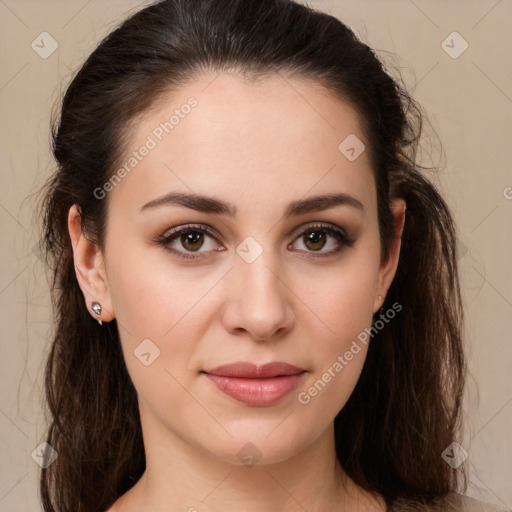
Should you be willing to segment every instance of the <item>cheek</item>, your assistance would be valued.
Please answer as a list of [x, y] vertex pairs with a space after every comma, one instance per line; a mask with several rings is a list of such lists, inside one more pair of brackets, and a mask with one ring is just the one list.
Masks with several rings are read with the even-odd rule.
[[174, 330], [179, 328], [183, 322], [190, 323], [189, 315], [205, 293], [214, 283], [214, 276], [197, 275], [192, 268], [184, 269], [170, 263], [163, 249], [143, 249], [130, 251], [126, 248], [113, 255], [111, 263], [112, 271], [109, 271], [109, 287], [116, 318], [122, 330], [134, 337], [147, 337], [151, 336], [168, 338]]
[[372, 324], [374, 299], [378, 273], [378, 261], [371, 249], [361, 247], [359, 252], [338, 269], [322, 279], [322, 286], [309, 284], [306, 304], [317, 316], [308, 315], [313, 319], [310, 324], [310, 338], [316, 340], [316, 349], [310, 353], [312, 373], [301, 389], [300, 403], [333, 418], [345, 404], [353, 390], [358, 380], [367, 355], [368, 345], [371, 341], [368, 332]]
[[135, 386], [143, 397], [159, 388], [172, 394], [175, 387], [178, 393], [182, 391], [177, 382], [186, 385], [193, 376], [191, 370], [196, 371], [191, 362], [200, 342], [204, 337], [214, 311], [211, 301], [213, 295], [208, 293], [219, 279], [218, 275], [211, 271], [189, 268], [185, 269], [171, 265], [165, 255], [156, 250], [129, 251], [125, 248], [112, 255], [110, 262], [109, 286], [126, 364]]
[[358, 286], [331, 293], [331, 301], [325, 303], [322, 319], [323, 323], [316, 329], [318, 335], [312, 332], [311, 338], [317, 340], [315, 350], [309, 352], [311, 364], [311, 372], [301, 389], [301, 393], [298, 397], [299, 403], [314, 410], [317, 417], [329, 418], [333, 419], [344, 406], [354, 389], [360, 376], [366, 357], [370, 339], [367, 333], [372, 321], [371, 300], [373, 295], [367, 291], [362, 290], [360, 281]]
[[[111, 257], [109, 276], [109, 288], [126, 366], [137, 390], [145, 394], [144, 388], [153, 380], [153, 389], [163, 386], [163, 382], [157, 385], [155, 378], [166, 380], [164, 370], [167, 364], [162, 364], [169, 351], [176, 353], [172, 346], [172, 327], [179, 321], [183, 296], [167, 286], [164, 274], [154, 267], [148, 259], [138, 255], [136, 251], [124, 252], [127, 257], [121, 257], [123, 250]], [[174, 294], [173, 300], [168, 299]]]
[[[186, 293], [188, 289], [186, 281], [166, 274], [153, 266], [139, 265], [136, 274], [129, 272], [123, 274], [123, 269], [119, 268], [113, 291], [116, 301], [115, 305], [123, 354], [128, 372], [136, 390], [139, 399], [146, 411], [150, 410], [152, 415], [158, 416], [163, 424], [170, 426], [172, 418], [168, 417], [171, 410], [184, 410], [191, 407], [185, 390], [196, 375], [191, 373], [190, 362], [201, 336], [202, 328], [201, 320], [198, 316], [200, 309], [193, 307], [201, 295], [199, 291]], [[127, 262], [125, 269], [134, 268], [133, 264]]]
[[346, 265], [341, 265], [325, 274], [320, 280], [314, 278], [304, 281], [301, 293], [305, 300], [306, 306], [317, 315], [319, 325], [323, 325], [323, 329], [328, 335], [325, 339], [328, 344], [336, 348], [358, 334], [362, 330], [370, 324], [372, 319], [376, 287], [378, 279], [378, 265], [368, 252], [368, 257], [361, 257], [354, 255]]

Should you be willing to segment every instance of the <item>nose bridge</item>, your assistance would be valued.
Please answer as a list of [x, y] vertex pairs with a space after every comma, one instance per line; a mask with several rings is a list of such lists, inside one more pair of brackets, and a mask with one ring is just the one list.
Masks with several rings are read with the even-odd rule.
[[261, 339], [269, 337], [279, 329], [288, 325], [291, 320], [288, 289], [283, 282], [280, 272], [280, 263], [268, 239], [266, 246], [252, 237], [247, 237], [236, 249], [237, 254], [232, 277], [236, 282], [237, 296], [229, 321], [230, 327], [241, 328], [251, 332], [254, 337]]
[[265, 299], [266, 303], [273, 301], [280, 301], [284, 299], [283, 294], [283, 285], [278, 276], [278, 268], [280, 264], [277, 260], [276, 253], [270, 245], [270, 237], [263, 241], [258, 241], [254, 238], [249, 236], [243, 241], [239, 245], [236, 250], [238, 256], [235, 269], [244, 285], [243, 289], [252, 295], [252, 299]]

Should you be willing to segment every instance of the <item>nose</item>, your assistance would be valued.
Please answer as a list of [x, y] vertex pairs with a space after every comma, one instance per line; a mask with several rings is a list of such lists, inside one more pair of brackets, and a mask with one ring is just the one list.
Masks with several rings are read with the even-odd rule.
[[232, 334], [248, 333], [254, 340], [261, 341], [275, 339], [290, 331], [293, 327], [295, 318], [290, 301], [294, 295], [289, 286], [284, 281], [270, 257], [264, 257], [265, 251], [251, 264], [237, 257], [233, 269], [229, 274], [228, 289], [227, 294], [229, 298], [222, 314], [222, 320], [225, 327]]

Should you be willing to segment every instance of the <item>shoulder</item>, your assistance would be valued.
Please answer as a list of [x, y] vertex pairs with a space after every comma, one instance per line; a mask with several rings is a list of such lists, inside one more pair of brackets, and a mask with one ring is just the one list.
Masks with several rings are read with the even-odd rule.
[[397, 501], [389, 510], [389, 512], [512, 512], [512, 509], [500, 505], [496, 505], [478, 500], [458, 493], [450, 493], [444, 497], [438, 499], [428, 505], [423, 505], [402, 500]]

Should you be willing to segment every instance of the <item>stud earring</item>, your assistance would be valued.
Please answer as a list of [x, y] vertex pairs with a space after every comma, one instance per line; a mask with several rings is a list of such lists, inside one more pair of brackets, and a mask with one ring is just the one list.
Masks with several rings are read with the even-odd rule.
[[[102, 309], [101, 305], [97, 302], [92, 302], [91, 305], [91, 309], [93, 310], [95, 314], [99, 316], [101, 313]], [[98, 322], [101, 327], [102, 325], [102, 321], [98, 319]]]
[[[383, 314], [382, 313], [383, 311], [383, 307], [381, 307], [379, 311], [379, 313]], [[380, 302], [382, 299], [382, 295], [379, 295], [378, 298]]]

